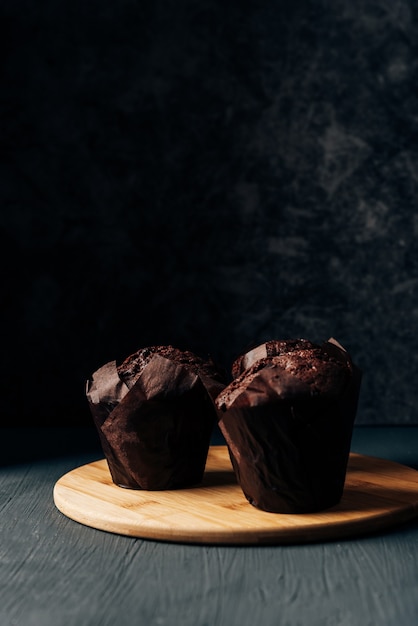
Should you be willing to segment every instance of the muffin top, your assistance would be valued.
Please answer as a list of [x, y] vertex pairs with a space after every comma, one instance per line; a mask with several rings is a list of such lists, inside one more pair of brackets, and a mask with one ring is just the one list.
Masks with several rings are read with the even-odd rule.
[[170, 345], [165, 346], [153, 346], [142, 348], [125, 359], [121, 364], [117, 365], [117, 372], [120, 378], [126, 385], [130, 389], [136, 382], [147, 365], [155, 355], [158, 355], [172, 361], [185, 366], [191, 370], [195, 374], [208, 377], [220, 381], [222, 380], [222, 375], [214, 363], [210, 358], [206, 360], [196, 355], [190, 351], [183, 351]]
[[352, 364], [348, 353], [333, 339], [321, 345], [302, 339], [285, 340], [271, 341], [251, 351], [249, 359], [245, 354], [234, 363], [237, 376], [218, 396], [216, 404], [219, 409], [226, 410], [232, 406], [248, 406], [254, 404], [264, 404], [268, 402], [290, 399], [297, 397], [336, 396], [342, 392], [352, 378]]
[[284, 340], [271, 340], [256, 347], [237, 357], [233, 363], [231, 371], [233, 378], [237, 378], [240, 374], [262, 358], [276, 356], [299, 350], [304, 350], [317, 347], [318, 349], [319, 346], [305, 339], [286, 339]]

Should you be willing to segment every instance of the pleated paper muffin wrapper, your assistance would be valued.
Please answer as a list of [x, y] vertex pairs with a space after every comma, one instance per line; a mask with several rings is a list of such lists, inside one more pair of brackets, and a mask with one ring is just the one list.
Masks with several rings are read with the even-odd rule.
[[135, 489], [157, 490], [185, 488], [200, 483], [203, 477], [211, 436], [217, 417], [213, 399], [224, 386], [218, 382], [197, 374], [185, 366], [155, 354], [147, 364], [135, 384], [129, 389], [119, 377], [116, 362], [110, 362], [95, 372], [87, 385], [86, 393], [92, 415], [110, 471], [114, 483], [120, 486]]
[[[228, 446], [231, 460], [238, 481], [246, 498], [256, 507], [266, 511], [278, 513], [307, 513], [321, 511], [338, 504], [342, 498], [361, 381], [361, 371], [350, 360], [351, 378], [338, 394], [313, 395], [309, 386], [291, 374], [268, 367], [260, 370], [250, 384], [221, 415], [219, 426]], [[349, 359], [348, 354], [341, 351], [337, 343], [326, 346], [332, 356], [341, 360]]]

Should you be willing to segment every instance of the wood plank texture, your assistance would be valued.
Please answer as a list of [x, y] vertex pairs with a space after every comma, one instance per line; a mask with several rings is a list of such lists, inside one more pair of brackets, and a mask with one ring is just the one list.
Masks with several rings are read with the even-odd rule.
[[[60, 451], [64, 435], [61, 429], [41, 429], [17, 431], [15, 438], [2, 431], [0, 439], [5, 451], [17, 440], [32, 447], [41, 439], [46, 456], [37, 455], [37, 461], [4, 464], [0, 469], [0, 626], [220, 626], [401, 626], [415, 626], [418, 622], [418, 517], [388, 529], [342, 540], [301, 544], [240, 546], [188, 544], [148, 540], [100, 531], [74, 522], [55, 508], [52, 496], [54, 486], [60, 477], [77, 467], [101, 458], [101, 450], [76, 453], [77, 442], [85, 439], [84, 429], [65, 430], [69, 454]], [[418, 427], [359, 427], [354, 431], [353, 450], [358, 453], [377, 456], [418, 468]]]
[[135, 537], [187, 543], [226, 544], [278, 544], [301, 543], [320, 540], [333, 540], [385, 528], [418, 516], [418, 472], [406, 466], [383, 459], [352, 453], [350, 457], [344, 494], [339, 505], [321, 513], [296, 515], [280, 515], [257, 510], [248, 503], [236, 481], [225, 446], [211, 446], [203, 484], [196, 488], [172, 491], [140, 491], [123, 489], [113, 484], [105, 460], [96, 461], [76, 468], [62, 476], [56, 483], [54, 489], [54, 501], [57, 508], [66, 516], [85, 525], [101, 530]]

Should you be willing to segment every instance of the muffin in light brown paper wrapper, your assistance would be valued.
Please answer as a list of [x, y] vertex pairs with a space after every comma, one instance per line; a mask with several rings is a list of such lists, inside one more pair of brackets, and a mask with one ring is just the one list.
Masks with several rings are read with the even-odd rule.
[[[212, 431], [217, 419], [214, 398], [224, 386], [215, 367], [189, 353], [182, 352], [170, 346], [158, 346], [140, 350], [118, 366], [114, 360], [96, 371], [87, 383], [86, 393], [92, 415], [114, 484], [133, 489], [157, 490], [186, 488], [198, 484], [203, 477]], [[138, 369], [137, 361], [141, 362]]]
[[338, 504], [342, 497], [362, 376], [348, 353], [336, 340], [332, 338], [320, 345], [302, 339], [273, 341], [261, 345], [236, 359], [232, 368], [234, 379], [217, 397], [216, 406], [222, 414], [218, 425], [226, 440], [237, 479], [245, 496], [252, 505], [266, 511], [278, 513], [309, 513], [323, 510]]

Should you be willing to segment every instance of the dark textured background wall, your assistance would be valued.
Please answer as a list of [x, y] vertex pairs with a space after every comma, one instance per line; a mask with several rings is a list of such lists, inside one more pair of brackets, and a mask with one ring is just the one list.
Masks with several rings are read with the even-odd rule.
[[416, 380], [418, 373], [418, 260], [415, 246], [418, 230], [418, 6], [413, 0], [192, 1], [78, 0], [8, 1], [1, 2], [1, 181], [3, 280], [2, 424], [91, 424], [84, 396], [84, 380], [105, 361], [124, 357], [145, 344], [169, 343], [213, 356], [227, 367], [237, 353], [250, 344], [272, 338], [300, 336], [320, 341], [333, 335], [348, 348], [365, 374], [358, 423], [418, 423]]

